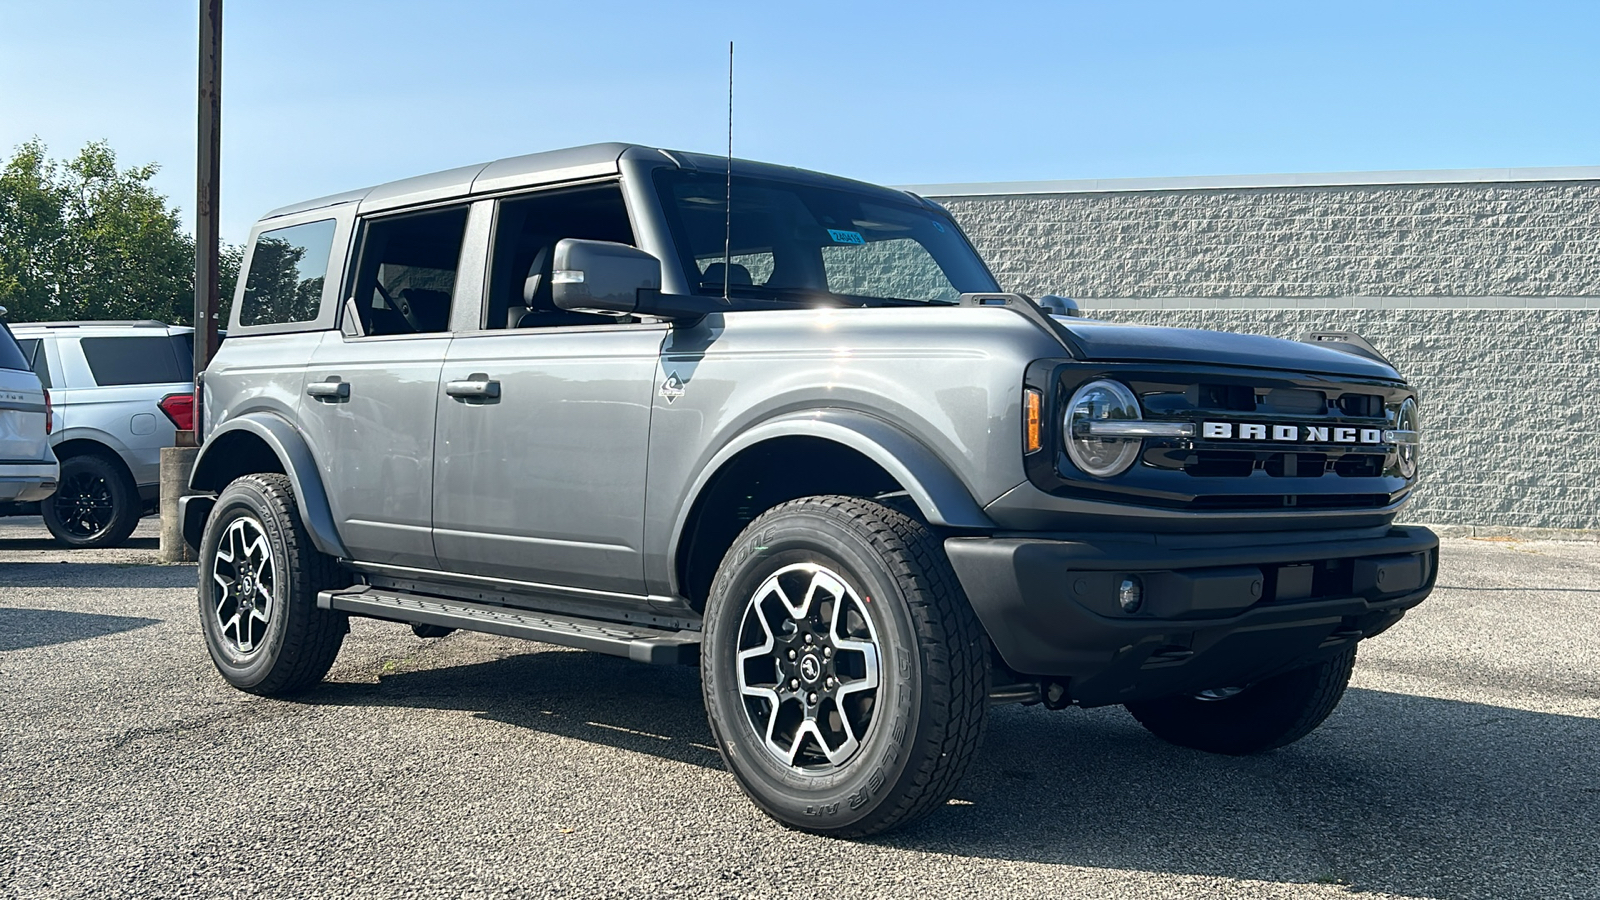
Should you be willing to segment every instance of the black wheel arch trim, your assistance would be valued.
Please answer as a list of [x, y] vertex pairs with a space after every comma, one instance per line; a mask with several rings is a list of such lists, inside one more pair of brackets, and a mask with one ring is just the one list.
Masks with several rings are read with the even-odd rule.
[[676, 566], [695, 507], [717, 474], [739, 455], [769, 440], [798, 435], [828, 440], [858, 452], [893, 476], [932, 525], [971, 530], [991, 530], [996, 526], [952, 469], [924, 444], [886, 420], [852, 410], [833, 408], [801, 410], [770, 418], [743, 431], [724, 443], [700, 470], [678, 504], [666, 557], [672, 564], [673, 591], [680, 592]]
[[338, 558], [347, 558], [349, 554], [337, 532], [328, 497], [315, 460], [303, 436], [289, 421], [276, 413], [257, 411], [233, 417], [208, 435], [195, 462], [189, 481], [190, 494], [180, 499], [180, 513], [185, 541], [197, 548], [207, 518], [215, 502], [215, 495], [227, 485], [220, 482], [227, 470], [224, 464], [225, 455], [214, 452], [226, 435], [243, 431], [262, 441], [277, 458], [293, 489], [301, 517], [311, 541], [321, 553]]

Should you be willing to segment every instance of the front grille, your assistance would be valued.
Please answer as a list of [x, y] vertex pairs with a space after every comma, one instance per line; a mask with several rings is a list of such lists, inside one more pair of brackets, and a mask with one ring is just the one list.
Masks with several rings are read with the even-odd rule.
[[[1329, 383], [1323, 390], [1262, 384], [1201, 382], [1178, 389], [1174, 386], [1142, 392], [1140, 398], [1146, 417], [1153, 421], [1256, 423], [1295, 426], [1297, 435], [1308, 427], [1371, 429], [1388, 427], [1384, 396], [1355, 385], [1348, 389]], [[1312, 443], [1288, 445], [1282, 442], [1216, 441], [1202, 438], [1191, 440], [1147, 440], [1142, 461], [1157, 469], [1178, 470], [1197, 478], [1242, 478], [1261, 471], [1271, 478], [1372, 477], [1384, 473], [1387, 448], [1346, 443]]]

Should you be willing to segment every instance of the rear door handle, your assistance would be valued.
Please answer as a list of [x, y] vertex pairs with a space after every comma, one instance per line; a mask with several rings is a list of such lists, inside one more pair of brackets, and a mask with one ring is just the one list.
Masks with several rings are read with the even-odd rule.
[[445, 386], [446, 395], [463, 400], [499, 400], [501, 391], [500, 382], [482, 373], [473, 373], [465, 379], [449, 381]]
[[342, 381], [337, 375], [322, 381], [309, 384], [304, 388], [307, 395], [316, 399], [335, 402], [348, 399], [350, 395], [350, 383]]

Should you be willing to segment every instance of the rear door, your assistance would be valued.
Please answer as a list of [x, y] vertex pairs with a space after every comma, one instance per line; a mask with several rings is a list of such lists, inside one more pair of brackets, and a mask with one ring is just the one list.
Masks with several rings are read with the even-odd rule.
[[[36, 475], [41, 464], [53, 466], [55, 460], [51, 450], [46, 427], [46, 410], [44, 394], [39, 378], [33, 373], [30, 359], [24, 354], [8, 328], [0, 322], [0, 478]], [[39, 342], [34, 340], [30, 349], [39, 353]]]
[[[324, 333], [308, 368], [299, 418], [319, 466], [339, 535], [355, 559], [365, 563], [424, 569], [437, 568], [432, 536], [435, 416], [440, 390], [440, 372], [451, 340], [450, 317], [458, 285], [468, 212], [463, 205], [369, 219], [360, 223], [352, 279], [345, 292], [339, 330]], [[461, 279], [481, 289], [481, 277]]]

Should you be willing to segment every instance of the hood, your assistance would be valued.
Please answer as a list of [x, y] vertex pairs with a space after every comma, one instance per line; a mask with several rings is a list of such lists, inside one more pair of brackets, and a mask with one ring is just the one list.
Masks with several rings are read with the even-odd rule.
[[1195, 329], [1107, 323], [1079, 318], [1051, 317], [1073, 337], [1087, 359], [1101, 361], [1171, 362], [1248, 367], [1354, 377], [1400, 380], [1398, 372], [1386, 364], [1350, 353], [1305, 343], [1263, 336]]

